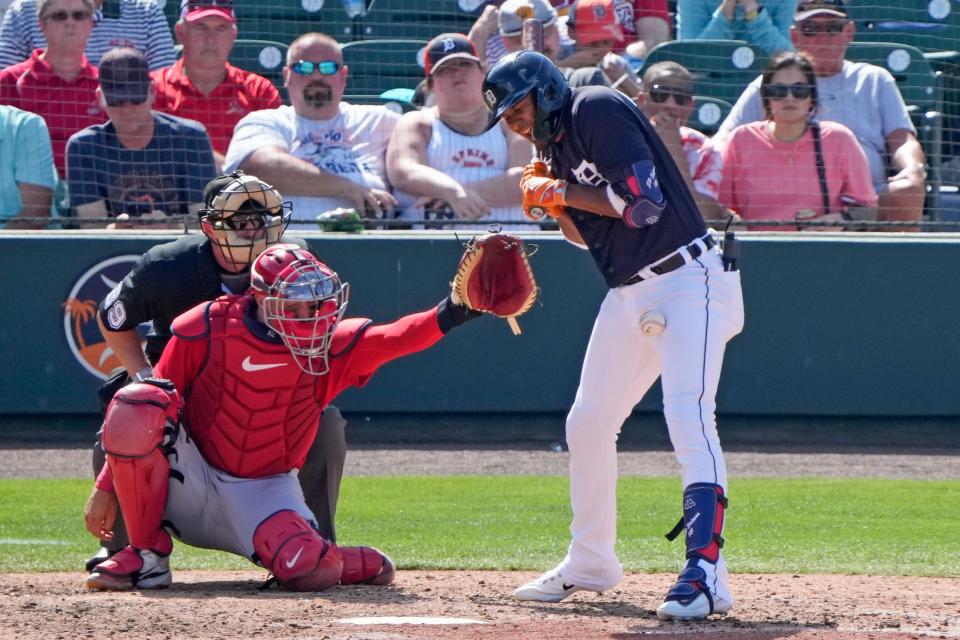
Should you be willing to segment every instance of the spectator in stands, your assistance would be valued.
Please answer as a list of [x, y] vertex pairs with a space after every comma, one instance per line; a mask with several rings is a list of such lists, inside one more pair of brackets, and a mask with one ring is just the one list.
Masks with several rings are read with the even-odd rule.
[[[140, 50], [147, 57], [151, 70], [166, 67], [176, 62], [172, 38], [161, 5], [155, 0], [93, 0], [93, 30], [86, 45], [86, 54], [91, 64], [98, 65], [104, 54], [113, 47], [128, 46]], [[8, 66], [27, 59], [33, 50], [45, 48], [47, 44], [47, 35], [37, 18], [42, 10], [43, 0], [14, 0], [0, 24], [0, 66]]]
[[278, 90], [265, 78], [230, 65], [228, 59], [237, 36], [236, 20], [232, 0], [182, 0], [181, 16], [175, 28], [177, 38], [183, 47], [182, 58], [171, 67], [151, 73], [157, 97], [153, 109], [174, 115], [198, 121], [205, 126], [212, 143], [217, 167], [221, 167], [235, 126], [244, 115], [254, 111], [277, 108], [282, 104]]
[[[476, 46], [480, 59], [485, 60], [487, 67], [492, 66], [505, 54], [522, 49], [522, 23], [529, 18], [535, 18], [543, 24], [543, 54], [557, 64], [561, 49], [561, 41], [557, 13], [547, 0], [507, 0], [498, 8], [492, 5], [487, 6], [470, 31], [469, 36]], [[608, 86], [609, 83], [600, 69], [594, 66], [580, 69], [574, 69], [567, 66], [560, 67], [571, 87], [594, 85]]]
[[686, 68], [676, 62], [661, 62], [650, 66], [643, 74], [643, 88], [638, 96], [638, 103], [664, 143], [685, 180], [705, 220], [716, 220], [725, 217], [725, 210], [718, 200], [718, 191], [722, 175], [722, 158], [720, 152], [710, 144], [709, 138], [701, 132], [685, 126], [695, 107], [693, 93], [693, 78]]
[[44, 34], [47, 44], [46, 48], [35, 50], [27, 60], [0, 70], [0, 104], [7, 104], [39, 115], [45, 119], [50, 133], [55, 165], [61, 176], [65, 173], [64, 149], [70, 136], [85, 127], [106, 121], [106, 116], [97, 99], [97, 69], [84, 57], [84, 51], [92, 26], [93, 0], [40, 0], [38, 4], [40, 27]]
[[[342, 101], [348, 76], [337, 41], [322, 33], [308, 33], [299, 37], [289, 46], [284, 78], [292, 105], [252, 113], [242, 118], [237, 125], [226, 156], [224, 171], [229, 172], [239, 168], [277, 187], [293, 204], [293, 219], [312, 220], [319, 214], [340, 207], [352, 208], [369, 217], [392, 215], [397, 203], [387, 184], [385, 161], [387, 146], [399, 115], [381, 106], [355, 105]], [[317, 228], [311, 224], [292, 224], [291, 228]]]
[[0, 215], [15, 217], [6, 224], [0, 222], [0, 228], [15, 229], [39, 229], [45, 227], [46, 221], [31, 222], [21, 221], [15, 218], [49, 218], [57, 176], [53, 165], [51, 145], [46, 123], [40, 116], [9, 106], [0, 106]]
[[613, 51], [616, 43], [623, 41], [623, 32], [614, 8], [614, 0], [576, 0], [571, 6], [567, 15], [567, 24], [568, 34], [576, 44], [574, 52], [560, 62], [571, 67], [600, 68], [610, 85], [634, 100], [641, 89], [640, 80], [626, 59]]
[[[816, 77], [812, 61], [802, 53], [784, 52], [771, 59], [762, 75], [760, 91], [766, 119], [738, 126], [730, 134], [723, 147], [723, 175], [719, 199], [746, 220], [789, 220], [792, 224], [778, 229], [798, 229], [798, 223], [811, 220], [839, 222], [843, 220], [842, 212], [849, 207], [874, 208], [878, 199], [871, 183], [870, 170], [865, 154], [851, 131], [840, 123], [815, 120], [818, 103]], [[822, 226], [809, 228], [820, 230], [839, 230]]]
[[410, 112], [402, 116], [391, 138], [387, 154], [388, 176], [404, 208], [401, 217], [413, 220], [424, 220], [424, 207], [435, 210], [448, 207], [452, 218], [464, 220], [525, 221], [521, 206], [521, 193], [518, 186], [523, 167], [531, 158], [533, 151], [529, 142], [510, 131], [502, 121], [488, 130], [490, 116], [482, 97], [483, 70], [473, 43], [464, 34], [440, 34], [426, 46], [425, 67], [429, 87], [436, 100], [436, 106]]
[[[848, 45], [853, 41], [855, 29], [841, 0], [809, 0], [800, 3], [791, 36], [798, 49], [812, 58], [816, 74], [820, 118], [841, 123], [854, 132], [870, 163], [873, 185], [879, 196], [879, 219], [884, 220], [919, 220], [922, 215], [925, 192], [926, 167], [924, 155], [902, 97], [891, 74], [881, 67], [864, 63], [855, 63], [844, 59]], [[740, 125], [763, 119], [764, 111], [759, 89], [761, 80], [757, 79], [748, 86], [717, 133], [721, 138]]]
[[797, 0], [677, 0], [677, 40], [715, 39], [744, 40], [771, 54], [795, 49], [789, 34]]
[[108, 123], [89, 127], [73, 135], [67, 144], [67, 173], [70, 201], [78, 218], [118, 217], [118, 222], [134, 217], [156, 220], [162, 225], [170, 215], [194, 214], [201, 208], [203, 187], [217, 174], [209, 140], [200, 123], [150, 111], [154, 96], [146, 58], [136, 49], [120, 47], [105, 54], [100, 64], [100, 84], [97, 93], [109, 116]]
[[646, 58], [647, 52], [657, 45], [670, 39], [669, 13], [666, 0], [578, 0], [572, 3], [566, 15], [567, 34], [575, 43], [574, 49], [562, 58], [563, 63], [572, 67], [592, 66], [598, 64], [607, 52], [611, 52], [641, 60]]

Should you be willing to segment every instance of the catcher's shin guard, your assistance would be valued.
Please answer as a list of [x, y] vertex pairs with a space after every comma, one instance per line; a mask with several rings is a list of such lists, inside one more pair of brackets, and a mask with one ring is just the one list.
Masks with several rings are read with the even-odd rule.
[[128, 532], [131, 545], [139, 549], [151, 549], [167, 555], [172, 547], [169, 535], [161, 529], [162, 516], [166, 506], [170, 466], [164, 451], [164, 441], [175, 434], [179, 420], [180, 398], [171, 382], [159, 380], [131, 384], [119, 390], [108, 407], [102, 429], [101, 442], [112, 473], [114, 486]]
[[343, 558], [343, 569], [340, 581], [342, 585], [360, 584], [379, 585], [386, 585], [392, 583], [395, 575], [395, 568], [391, 559], [380, 551], [372, 547], [339, 547], [340, 552]]
[[256, 556], [262, 565], [270, 571], [283, 588], [292, 591], [321, 591], [339, 583], [343, 570], [343, 560], [339, 548], [333, 543], [325, 539], [300, 515], [293, 511], [283, 510], [272, 515], [259, 524], [254, 534], [253, 541]]

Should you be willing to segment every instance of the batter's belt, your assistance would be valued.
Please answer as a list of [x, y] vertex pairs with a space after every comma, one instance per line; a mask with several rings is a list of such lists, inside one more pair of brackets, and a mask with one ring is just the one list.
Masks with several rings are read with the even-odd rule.
[[[675, 251], [652, 265], [644, 268], [638, 273], [625, 280], [620, 286], [629, 286], [648, 279], [657, 275], [663, 275], [684, 266], [687, 262], [686, 254], [692, 260], [714, 247], [716, 244], [711, 235], [708, 234]], [[644, 272], [652, 272], [651, 276]]]

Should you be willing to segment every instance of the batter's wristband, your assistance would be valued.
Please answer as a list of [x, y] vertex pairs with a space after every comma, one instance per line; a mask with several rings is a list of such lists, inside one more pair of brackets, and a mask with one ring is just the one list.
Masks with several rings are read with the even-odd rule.
[[566, 193], [568, 185], [568, 181], [556, 179], [557, 184], [556, 189], [556, 194], [557, 200], [559, 204], [565, 206], [567, 205], [566, 198]]

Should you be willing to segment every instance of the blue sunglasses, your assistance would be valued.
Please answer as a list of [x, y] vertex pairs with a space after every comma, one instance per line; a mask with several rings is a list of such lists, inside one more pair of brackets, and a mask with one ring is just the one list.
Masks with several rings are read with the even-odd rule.
[[299, 75], [309, 75], [313, 74], [314, 70], [319, 70], [321, 75], [333, 75], [337, 73], [340, 67], [340, 63], [333, 61], [312, 62], [310, 61], [300, 60], [289, 66], [293, 72]]

